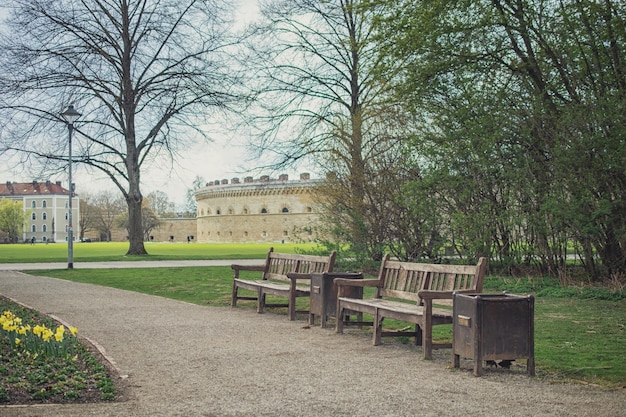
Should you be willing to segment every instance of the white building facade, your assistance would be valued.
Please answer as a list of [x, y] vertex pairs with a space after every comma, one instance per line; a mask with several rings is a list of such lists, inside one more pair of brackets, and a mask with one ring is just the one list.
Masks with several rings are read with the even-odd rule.
[[[27, 215], [24, 226], [22, 241], [27, 242], [31, 241], [38, 242], [67, 242], [69, 227], [69, 191], [61, 186], [60, 180], [54, 183], [49, 181], [43, 182], [33, 181], [29, 183], [6, 182], [0, 185], [0, 198], [6, 198], [22, 202], [24, 211]], [[74, 240], [80, 235], [79, 222], [80, 216], [79, 197], [74, 194], [72, 201], [72, 219]]]

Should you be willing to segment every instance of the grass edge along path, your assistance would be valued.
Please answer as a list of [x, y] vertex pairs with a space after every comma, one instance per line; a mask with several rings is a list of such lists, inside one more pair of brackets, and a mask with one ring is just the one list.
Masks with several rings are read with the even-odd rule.
[[[626, 334], [626, 300], [623, 295], [615, 296], [607, 290], [590, 289], [586, 291], [561, 288], [557, 280], [542, 278], [513, 281], [507, 278], [487, 277], [484, 292], [500, 292], [506, 290], [518, 294], [535, 294], [535, 356], [538, 369], [566, 379], [601, 385], [614, 388], [626, 387], [626, 362], [623, 357], [624, 351], [623, 344]], [[229, 306], [232, 287], [232, 270], [228, 267], [186, 267], [182, 268], [153, 268], [102, 270], [57, 270], [31, 271], [32, 274], [54, 277], [79, 282], [101, 285], [175, 299], [200, 305]], [[435, 326], [433, 337], [439, 340], [451, 340], [451, 326]], [[254, 308], [252, 303], [241, 303], [240, 308]], [[252, 278], [258, 275], [249, 272], [242, 278]], [[386, 325], [393, 326], [397, 324], [390, 320]], [[297, 302], [307, 303], [306, 299]], [[405, 323], [396, 323], [403, 327]]]

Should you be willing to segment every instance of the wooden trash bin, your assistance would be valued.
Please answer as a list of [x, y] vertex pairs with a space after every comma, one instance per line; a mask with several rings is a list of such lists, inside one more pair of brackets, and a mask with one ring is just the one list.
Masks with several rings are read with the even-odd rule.
[[[321, 327], [326, 327], [328, 317], [334, 317], [336, 313], [337, 303], [337, 287], [334, 283], [334, 278], [363, 279], [363, 273], [337, 272], [325, 272], [323, 273], [311, 273], [310, 303], [309, 324], [313, 326], [316, 314], [320, 317]], [[362, 298], [362, 288], [351, 288], [349, 292], [349, 297]]]
[[460, 357], [474, 360], [474, 376], [481, 376], [483, 361], [509, 361], [517, 359], [527, 359], [527, 373], [533, 377], [535, 373], [534, 348], [534, 299], [533, 295], [521, 296], [507, 293], [495, 294], [465, 294], [455, 293], [453, 305], [453, 361], [455, 369], [460, 367]]

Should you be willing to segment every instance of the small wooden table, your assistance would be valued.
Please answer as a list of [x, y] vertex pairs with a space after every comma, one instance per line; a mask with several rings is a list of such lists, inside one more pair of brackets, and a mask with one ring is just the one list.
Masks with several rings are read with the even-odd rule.
[[[320, 315], [321, 327], [326, 327], [327, 320], [329, 316], [336, 316], [337, 292], [337, 287], [334, 283], [335, 278], [363, 279], [363, 273], [337, 272], [327, 272], [325, 273], [313, 273], [311, 277], [309, 325], [315, 324], [315, 315]], [[362, 298], [362, 288], [355, 288], [353, 287], [349, 296], [353, 298]]]

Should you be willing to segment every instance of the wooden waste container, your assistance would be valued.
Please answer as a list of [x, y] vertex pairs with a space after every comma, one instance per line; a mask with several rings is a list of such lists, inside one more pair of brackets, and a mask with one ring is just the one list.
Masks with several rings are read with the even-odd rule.
[[454, 367], [459, 368], [461, 357], [474, 360], [474, 375], [478, 376], [482, 374], [483, 361], [502, 361], [503, 366], [509, 365], [511, 360], [520, 359], [527, 359], [527, 371], [532, 377], [535, 373], [534, 350], [534, 299], [533, 295], [521, 296], [507, 293], [497, 294], [463, 294], [455, 293], [453, 307], [453, 357]]
[[[363, 273], [337, 272], [326, 272], [324, 273], [313, 273], [311, 276], [310, 301], [310, 305], [309, 324], [313, 326], [316, 314], [320, 317], [321, 327], [326, 327], [328, 317], [335, 316], [336, 312], [337, 298], [337, 287], [334, 283], [335, 278], [363, 279]], [[346, 295], [353, 298], [362, 298], [362, 287], [349, 287], [349, 293]]]

